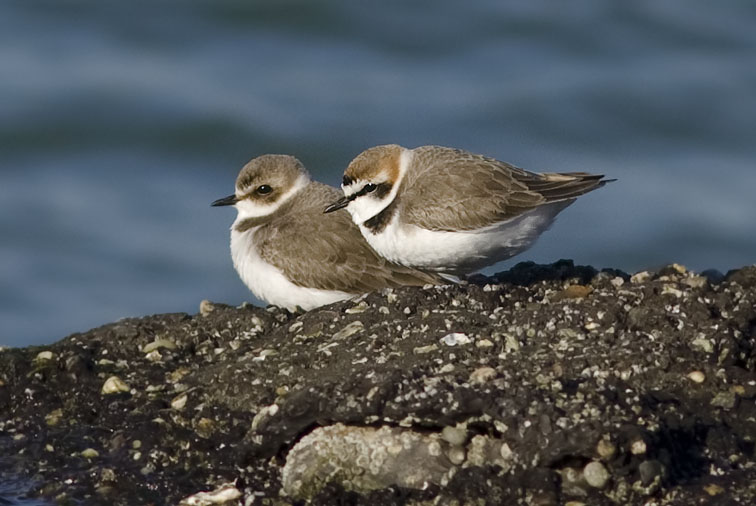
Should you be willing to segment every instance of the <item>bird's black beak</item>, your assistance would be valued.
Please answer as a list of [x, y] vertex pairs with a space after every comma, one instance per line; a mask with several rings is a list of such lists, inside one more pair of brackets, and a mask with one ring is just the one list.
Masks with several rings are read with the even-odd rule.
[[353, 198], [347, 197], [343, 197], [336, 201], [325, 208], [324, 213], [330, 213], [337, 210], [344, 208], [353, 200]]
[[211, 206], [217, 207], [218, 206], [227, 206], [236, 204], [238, 201], [237, 196], [233, 194], [226, 197], [217, 200], [212, 203]]

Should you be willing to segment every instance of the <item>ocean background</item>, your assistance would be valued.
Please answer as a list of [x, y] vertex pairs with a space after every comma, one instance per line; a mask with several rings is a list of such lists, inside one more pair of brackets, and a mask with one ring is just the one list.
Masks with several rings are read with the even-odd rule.
[[603, 173], [619, 181], [584, 197], [566, 211], [532, 249], [489, 272], [526, 260], [545, 262], [572, 257], [577, 263], [635, 271], [677, 262], [697, 270], [713, 268], [724, 272], [756, 261], [756, 4], [751, 0], [541, 1], [279, 1], [189, 0], [150, 2], [7, 0], [0, 3], [0, 345], [17, 346], [46, 343], [124, 317], [167, 312], [196, 312], [202, 298], [236, 305], [253, 299], [232, 268], [228, 245], [233, 209], [210, 208], [211, 201], [232, 193], [236, 173], [250, 158], [267, 152], [297, 155], [319, 180], [337, 185], [348, 162], [364, 148], [383, 143], [448, 145], [486, 154], [534, 171], [586, 171]]

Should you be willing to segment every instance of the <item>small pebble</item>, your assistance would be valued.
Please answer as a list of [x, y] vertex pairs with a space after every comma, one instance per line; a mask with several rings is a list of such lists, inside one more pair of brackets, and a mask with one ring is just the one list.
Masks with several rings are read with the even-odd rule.
[[160, 362], [163, 358], [161, 353], [157, 350], [153, 350], [145, 355], [145, 357], [148, 361], [153, 362]]
[[336, 340], [344, 339], [364, 330], [364, 324], [358, 320], [350, 323], [340, 330], [333, 335], [333, 339]]
[[483, 384], [489, 381], [494, 378], [497, 374], [495, 369], [491, 367], [485, 366], [476, 369], [471, 373], [469, 378], [469, 382], [473, 384]]
[[184, 393], [176, 397], [171, 401], [171, 407], [176, 410], [180, 410], [184, 408], [186, 405], [188, 398], [188, 394]]
[[458, 447], [453, 447], [448, 450], [447, 455], [451, 463], [455, 465], [459, 465], [463, 463], [466, 457], [466, 454], [464, 448]]
[[606, 439], [601, 439], [597, 445], [597, 452], [600, 457], [605, 460], [609, 460], [615, 455], [616, 451], [616, 446], [610, 441]]
[[703, 383], [705, 380], [705, 374], [702, 372], [697, 370], [691, 372], [687, 375], [688, 379], [696, 383]]
[[705, 492], [711, 496], [715, 496], [720, 494], [724, 492], [724, 488], [721, 487], [715, 484], [710, 484], [708, 485], [703, 487]]
[[686, 274], [687, 272], [687, 268], [680, 264], [674, 263], [669, 265], [669, 267], [670, 267], [678, 273], [681, 274]]
[[441, 342], [442, 342], [448, 346], [464, 345], [470, 343], [471, 339], [467, 335], [463, 333], [450, 333], [441, 338]]
[[92, 448], [87, 448], [80, 453], [81, 456], [88, 459], [95, 458], [99, 456], [99, 452]]
[[638, 468], [641, 481], [644, 486], [647, 486], [654, 482], [655, 479], [662, 474], [663, 470], [661, 463], [656, 460], [648, 460], [641, 463]]
[[610, 477], [609, 473], [603, 464], [597, 461], [592, 461], [585, 466], [583, 470], [583, 474], [586, 481], [589, 485], [595, 488], [601, 489], [605, 487]]
[[215, 431], [215, 422], [209, 418], [203, 417], [197, 423], [197, 427], [196, 432], [201, 437], [205, 439], [209, 439]]
[[286, 396], [289, 392], [289, 387], [285, 385], [281, 386], [280, 386], [275, 389], [276, 395], [281, 397]]
[[588, 296], [593, 290], [592, 286], [584, 285], [570, 285], [555, 296], [556, 300], [566, 299], [570, 299], [583, 298]]
[[650, 279], [651, 275], [648, 271], [642, 271], [632, 275], [630, 279], [631, 283], [638, 284], [642, 283]]
[[155, 339], [154, 341], [147, 344], [142, 348], [142, 353], [148, 354], [160, 348], [165, 348], [171, 350], [176, 349], [176, 345], [171, 341], [166, 339]]
[[566, 467], [559, 470], [561, 477], [561, 482], [562, 492], [567, 495], [583, 497], [587, 495], [586, 484], [582, 471], [579, 469], [571, 467]]
[[737, 401], [736, 394], [733, 392], [727, 391], [729, 392], [721, 392], [716, 395], [712, 400], [710, 404], [715, 407], [720, 407], [729, 410], [734, 408]]
[[212, 302], [208, 300], [201, 300], [199, 307], [199, 312], [201, 316], [206, 317], [216, 309], [216, 305]]
[[676, 297], [676, 298], [680, 298], [684, 296], [684, 292], [678, 289], [672, 285], [666, 284], [663, 286], [662, 293], [663, 295], [668, 294], [670, 294]]
[[63, 416], [63, 412], [62, 409], [56, 409], [49, 413], [45, 416], [45, 420], [47, 425], [52, 427], [58, 425], [61, 420]]
[[124, 392], [128, 392], [130, 388], [126, 383], [116, 376], [111, 376], [104, 383], [102, 388], [101, 393], [106, 395]]
[[645, 454], [647, 450], [646, 442], [642, 439], [639, 439], [632, 442], [630, 450], [632, 454], [637, 455]]
[[236, 500], [242, 496], [242, 492], [230, 483], [226, 483], [211, 491], [205, 491], [194, 494], [181, 500], [179, 504], [182, 506], [207, 506], [215, 504], [226, 504]]
[[685, 278], [682, 281], [684, 284], [692, 288], [703, 288], [708, 283], [708, 279], [706, 277], [702, 276], [693, 275]]
[[714, 346], [712, 342], [704, 337], [700, 336], [695, 339], [691, 342], [691, 346], [702, 350], [707, 353], [712, 353], [714, 350]]
[[438, 349], [438, 347], [436, 344], [433, 344], [425, 346], [417, 347], [413, 348], [413, 353], [418, 354], [422, 354], [429, 353]]
[[369, 306], [366, 301], [362, 301], [360, 302], [354, 306], [345, 310], [345, 313], [350, 314], [359, 314], [365, 312], [369, 307]]
[[441, 435], [442, 439], [446, 441], [450, 444], [454, 446], [462, 446], [466, 443], [468, 436], [468, 431], [465, 429], [449, 426], [443, 428]]
[[54, 353], [48, 350], [47, 351], [43, 351], [38, 353], [33, 361], [38, 362], [48, 361], [52, 359], [54, 355]]

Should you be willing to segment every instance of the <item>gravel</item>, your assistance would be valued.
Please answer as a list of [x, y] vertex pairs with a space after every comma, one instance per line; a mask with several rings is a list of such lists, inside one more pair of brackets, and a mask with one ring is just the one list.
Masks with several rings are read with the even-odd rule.
[[631, 275], [561, 261], [550, 265], [522, 264], [491, 277], [475, 276], [468, 284], [383, 291], [297, 315], [278, 309], [204, 302], [198, 315], [170, 314], [127, 319], [69, 337], [49, 346], [0, 350], [0, 480], [29, 480], [33, 494], [61, 503], [158, 504], [450, 504], [652, 504], [756, 503], [756, 267], [699, 275], [677, 265]]

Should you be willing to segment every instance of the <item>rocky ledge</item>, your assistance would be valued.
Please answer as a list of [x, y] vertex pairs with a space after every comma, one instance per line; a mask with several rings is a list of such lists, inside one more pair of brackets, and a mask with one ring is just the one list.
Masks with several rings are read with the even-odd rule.
[[32, 492], [60, 503], [159, 504], [555, 504], [756, 504], [756, 266], [721, 275], [700, 276], [676, 265], [632, 276], [559, 262], [552, 265], [519, 264], [510, 271], [461, 285], [389, 290], [297, 315], [278, 309], [203, 303], [199, 315], [171, 314], [128, 319], [68, 337], [50, 346], [0, 351], [0, 479], [20, 476], [34, 484]]

